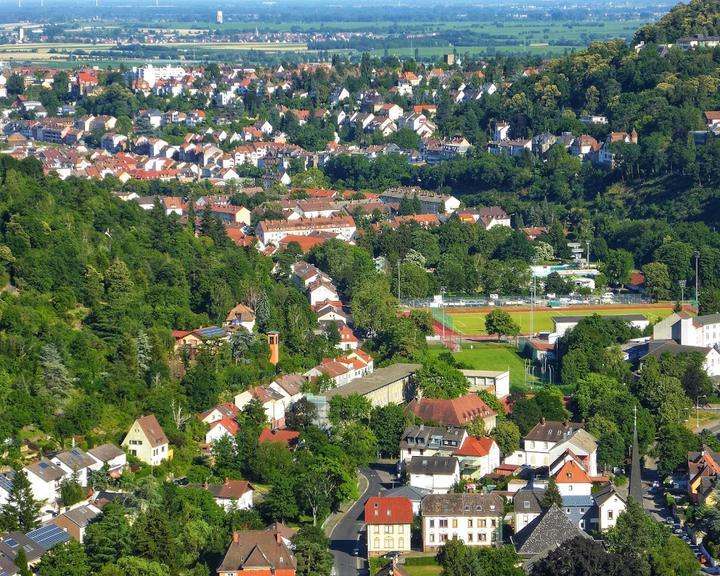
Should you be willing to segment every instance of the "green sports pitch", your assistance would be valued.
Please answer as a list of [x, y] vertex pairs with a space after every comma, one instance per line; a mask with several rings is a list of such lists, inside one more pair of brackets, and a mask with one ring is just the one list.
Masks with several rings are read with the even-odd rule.
[[[561, 316], [588, 316], [594, 314], [598, 314], [603, 316], [614, 315], [639, 314], [644, 316], [651, 322], [655, 322], [669, 316], [673, 311], [674, 305], [670, 303], [665, 306], [629, 307], [585, 308], [543, 309], [535, 310], [533, 322], [531, 322], [531, 312], [526, 309], [515, 311], [511, 308], [504, 308], [519, 326], [521, 334], [530, 334], [532, 323], [535, 332], [550, 332], [555, 328], [551, 318]], [[465, 335], [486, 335], [485, 326], [485, 318], [490, 311], [486, 309], [476, 311], [446, 312], [444, 316], [436, 313], [436, 319], [458, 334]]]

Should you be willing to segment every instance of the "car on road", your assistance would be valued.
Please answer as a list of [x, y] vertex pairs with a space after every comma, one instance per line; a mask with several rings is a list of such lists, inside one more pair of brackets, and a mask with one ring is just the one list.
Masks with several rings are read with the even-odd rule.
[[359, 556], [360, 551], [359, 549], [359, 545], [355, 545], [352, 551], [352, 554], [355, 556]]
[[401, 554], [400, 553], [399, 551], [392, 551], [383, 555], [383, 558], [390, 559], [395, 559], [399, 558]]
[[675, 522], [674, 518], [670, 517], [666, 517], [665, 522], [669, 525], [673, 525]]

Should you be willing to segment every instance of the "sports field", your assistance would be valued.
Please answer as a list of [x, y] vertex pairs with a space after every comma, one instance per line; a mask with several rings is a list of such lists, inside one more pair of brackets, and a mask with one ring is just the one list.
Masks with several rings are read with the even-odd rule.
[[[524, 377], [524, 362], [518, 353], [517, 348], [511, 344], [492, 342], [478, 342], [470, 344], [464, 344], [461, 350], [453, 353], [454, 358], [472, 369], [485, 370], [509, 370], [511, 387], [522, 389], [526, 383]], [[430, 347], [429, 353], [435, 356], [448, 351], [444, 346]]]
[[[610, 315], [641, 314], [651, 322], [655, 322], [666, 317], [672, 313], [675, 304], [669, 303], [663, 305], [633, 306], [606, 306], [574, 307], [558, 309], [541, 308], [534, 311], [534, 319], [531, 322], [531, 312], [526, 308], [515, 310], [511, 308], [504, 308], [520, 326], [521, 334], [530, 334], [532, 329], [536, 332], [550, 332], [554, 328], [552, 318], [559, 316], [583, 316], [595, 314]], [[486, 335], [485, 326], [485, 318], [491, 309], [479, 309], [475, 311], [462, 310], [457, 312], [451, 311], [445, 311], [445, 326], [462, 335]], [[436, 319], [442, 322], [442, 316], [436, 314]]]

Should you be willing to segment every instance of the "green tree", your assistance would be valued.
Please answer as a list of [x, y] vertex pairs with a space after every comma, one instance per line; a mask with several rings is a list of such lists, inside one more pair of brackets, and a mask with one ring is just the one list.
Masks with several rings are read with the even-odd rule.
[[488, 334], [496, 334], [499, 341], [502, 336], [517, 336], [520, 331], [520, 327], [512, 318], [509, 313], [500, 308], [494, 308], [485, 318], [485, 329]]
[[286, 476], [280, 476], [275, 479], [270, 490], [266, 495], [262, 503], [261, 508], [264, 518], [271, 522], [280, 521], [285, 522], [294, 520], [298, 517], [299, 511], [294, 492], [295, 488], [292, 479]]
[[158, 562], [170, 566], [174, 566], [177, 556], [174, 536], [172, 527], [167, 514], [162, 510], [155, 508], [151, 508], [140, 515], [132, 527], [132, 536], [133, 548], [136, 555], [145, 559]]
[[14, 560], [15, 565], [18, 569], [18, 576], [33, 576], [33, 571], [29, 568], [27, 555], [23, 547], [18, 552]]
[[273, 484], [278, 478], [290, 474], [293, 462], [292, 455], [286, 446], [279, 442], [267, 442], [257, 446], [254, 457], [250, 462], [250, 469], [253, 477], [259, 482], [265, 484]]
[[126, 557], [121, 558], [114, 564], [108, 564], [99, 572], [99, 576], [170, 576], [170, 571], [168, 567], [158, 562], [136, 557]]
[[390, 404], [391, 405], [374, 407], [371, 413], [369, 425], [376, 437], [378, 450], [383, 458], [395, 458], [399, 456], [399, 444], [408, 419], [402, 406]]
[[40, 525], [40, 504], [34, 498], [32, 488], [24, 470], [19, 470], [15, 472], [8, 500], [0, 512], [0, 526], [7, 531], [16, 531], [29, 532]]
[[506, 455], [511, 454], [520, 448], [521, 433], [518, 427], [513, 421], [502, 419], [497, 422], [495, 429], [491, 432], [491, 436], [495, 439], [502, 454]]
[[358, 329], [362, 331], [367, 335], [372, 336], [385, 329], [396, 320], [397, 299], [391, 294], [387, 280], [376, 275], [363, 281], [353, 290], [351, 305], [353, 312], [353, 319]]
[[331, 398], [329, 405], [328, 417], [331, 423], [336, 426], [343, 423], [347, 423], [360, 422], [364, 423], [368, 422], [372, 408], [372, 404], [367, 398], [356, 393], [345, 396], [336, 395]]
[[609, 250], [602, 269], [610, 284], [616, 286], [621, 286], [628, 282], [630, 278], [630, 273], [634, 267], [634, 262], [632, 254], [626, 250], [621, 249]]
[[317, 411], [314, 404], [310, 403], [304, 396], [292, 404], [286, 412], [286, 425], [290, 430], [300, 431], [304, 430], [311, 426], [317, 416]]
[[377, 458], [378, 447], [377, 440], [374, 433], [366, 426], [357, 422], [348, 422], [339, 427], [334, 435], [334, 439], [353, 464], [354, 467], [361, 467], [366, 466]]
[[417, 386], [422, 392], [425, 397], [444, 399], [452, 399], [466, 394], [469, 386], [468, 382], [464, 375], [457, 369], [437, 359], [430, 359], [424, 363], [422, 368], [416, 372], [415, 378], [415, 382]]
[[697, 574], [701, 567], [699, 562], [689, 547], [679, 538], [675, 536], [670, 536], [665, 545], [660, 548], [652, 550], [649, 558], [653, 576], [693, 576]]
[[670, 534], [668, 529], [656, 521], [643, 510], [642, 503], [636, 502], [633, 498], [628, 498], [626, 509], [619, 515], [616, 525], [607, 532], [607, 539], [609, 551], [618, 554], [629, 562], [636, 563], [643, 568], [641, 573], [648, 573], [648, 557], [652, 552], [660, 549], [666, 544]]
[[334, 558], [330, 550], [330, 542], [323, 532], [315, 527], [303, 526], [293, 538], [294, 553], [297, 563], [297, 576], [330, 576], [333, 568]]
[[532, 565], [531, 576], [577, 576], [581, 574], [585, 576], [629, 576], [633, 574], [637, 574], [624, 558], [616, 554], [607, 552], [601, 542], [588, 538], [577, 536], [555, 548], [548, 555]]
[[667, 266], [664, 263], [654, 262], [643, 266], [642, 271], [645, 277], [645, 291], [648, 296], [656, 300], [665, 300], [670, 297], [671, 281]]
[[76, 475], [73, 475], [69, 478], [64, 479], [61, 483], [61, 499], [64, 506], [70, 506], [85, 499], [85, 492], [79, 483]]
[[90, 572], [90, 568], [87, 557], [82, 544], [74, 541], [70, 541], [57, 546], [42, 556], [40, 564], [38, 566], [38, 571], [40, 576], [89, 576]]
[[554, 478], [550, 478], [548, 485], [541, 499], [540, 505], [545, 511], [555, 505], [562, 509], [562, 497], [560, 493], [556, 482]]
[[131, 541], [130, 529], [122, 506], [112, 502], [103, 507], [103, 512], [99, 519], [89, 525], [86, 530], [84, 541], [86, 551], [91, 568], [95, 572], [99, 571], [104, 565], [114, 562], [123, 556], [130, 554], [131, 550]]

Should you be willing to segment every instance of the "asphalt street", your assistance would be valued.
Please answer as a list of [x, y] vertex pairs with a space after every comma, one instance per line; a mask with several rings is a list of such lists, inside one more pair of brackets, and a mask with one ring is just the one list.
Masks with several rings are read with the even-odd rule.
[[[368, 573], [367, 563], [365, 559], [367, 555], [366, 551], [363, 515], [364, 506], [367, 500], [372, 496], [378, 495], [385, 486], [381, 477], [387, 478], [386, 465], [374, 464], [367, 468], [361, 468], [360, 472], [368, 479], [368, 488], [337, 525], [331, 535], [331, 549], [335, 558], [336, 576], [355, 576]], [[359, 554], [354, 556], [353, 551], [357, 546]]]

